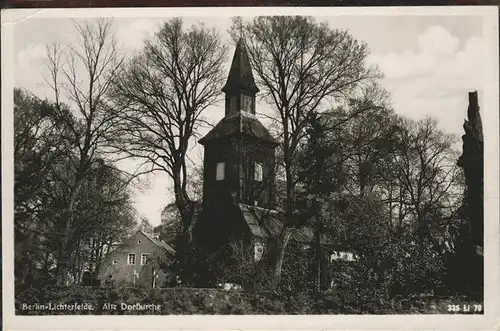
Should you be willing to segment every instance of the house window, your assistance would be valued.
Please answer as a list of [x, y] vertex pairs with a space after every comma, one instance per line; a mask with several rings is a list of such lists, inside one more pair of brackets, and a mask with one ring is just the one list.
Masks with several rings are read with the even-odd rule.
[[141, 256], [141, 265], [145, 265], [149, 263], [149, 254], [147, 253], [142, 253]]
[[138, 244], [141, 244], [143, 242], [140, 240], [138, 240]]
[[131, 265], [135, 265], [135, 254], [128, 254], [128, 264]]
[[114, 259], [112, 263], [113, 265], [118, 263], [117, 262], [116, 260], [115, 260]]
[[216, 168], [216, 180], [219, 181], [224, 180], [225, 172], [225, 163], [223, 162], [218, 162]]
[[254, 180], [259, 182], [263, 180], [263, 168], [262, 164], [258, 163], [255, 163], [254, 170]]

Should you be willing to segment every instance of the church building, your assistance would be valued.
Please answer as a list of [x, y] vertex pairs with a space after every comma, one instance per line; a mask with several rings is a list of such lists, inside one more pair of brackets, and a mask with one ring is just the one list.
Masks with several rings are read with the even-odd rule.
[[275, 181], [275, 150], [278, 144], [277, 142], [256, 116], [256, 95], [259, 91], [254, 79], [248, 57], [243, 44], [240, 40], [236, 46], [227, 81], [222, 90], [225, 94], [225, 116], [208, 134], [198, 141], [204, 146], [203, 199], [203, 211], [194, 233], [195, 237], [207, 247], [215, 249], [225, 244], [231, 239], [242, 239], [249, 244], [255, 244], [258, 252], [266, 238], [271, 235], [262, 221], [274, 219]]
[[[275, 174], [276, 164], [275, 154], [278, 143], [256, 116], [256, 96], [259, 91], [254, 79], [249, 59], [241, 39], [237, 44], [226, 84], [221, 91], [225, 93], [225, 115], [215, 127], [198, 142], [204, 146], [203, 192], [203, 210], [193, 230], [193, 239], [210, 251], [223, 250], [230, 241], [240, 242], [254, 250], [254, 260], [260, 260], [264, 251], [274, 242], [273, 238], [278, 237], [283, 226], [282, 217], [275, 207], [276, 178]], [[293, 231], [291, 240], [298, 242], [307, 249], [313, 241], [313, 230], [306, 228]]]

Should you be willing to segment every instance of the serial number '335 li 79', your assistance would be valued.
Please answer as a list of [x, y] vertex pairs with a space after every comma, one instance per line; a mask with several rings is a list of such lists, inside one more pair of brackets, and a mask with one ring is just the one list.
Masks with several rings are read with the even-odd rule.
[[481, 313], [483, 312], [483, 308], [481, 304], [459, 304], [457, 305], [448, 305], [447, 310], [447, 312], [468, 313]]

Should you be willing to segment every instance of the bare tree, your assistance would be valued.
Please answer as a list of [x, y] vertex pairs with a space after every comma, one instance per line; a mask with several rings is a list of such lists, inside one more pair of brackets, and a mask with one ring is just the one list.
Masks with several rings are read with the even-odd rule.
[[155, 232], [159, 234], [159, 239], [168, 243], [176, 250], [175, 241], [179, 235], [183, 233], [183, 229], [179, 211], [177, 207], [173, 201], [164, 207], [161, 212], [161, 224], [155, 227]]
[[[399, 197], [399, 208], [405, 210], [399, 222], [400, 227], [403, 223], [413, 223], [417, 241], [421, 244], [424, 240], [435, 239], [436, 235], [442, 235], [450, 218], [457, 210], [462, 197], [462, 186], [460, 180], [460, 172], [456, 162], [459, 153], [451, 148], [456, 137], [443, 133], [437, 126], [437, 120], [427, 118], [416, 122], [408, 120], [403, 121], [399, 136], [397, 149], [392, 155], [397, 177], [397, 184], [400, 188]], [[436, 247], [445, 243], [434, 241]]]
[[153, 233], [153, 227], [147, 217], [141, 217], [140, 222], [138, 225], [138, 230], [142, 231], [149, 234]]
[[118, 53], [112, 30], [112, 21], [105, 19], [100, 19], [94, 22], [74, 23], [74, 27], [77, 33], [77, 40], [63, 48], [61, 44], [52, 44], [47, 46], [49, 77], [45, 80], [54, 91], [57, 108], [62, 109], [62, 99], [66, 100], [75, 112], [62, 114], [62, 120], [68, 128], [69, 133], [67, 138], [73, 145], [75, 149], [75, 157], [70, 158], [72, 179], [67, 207], [67, 214], [58, 255], [58, 283], [65, 283], [68, 265], [68, 243], [73, 234], [73, 218], [78, 196], [85, 178], [89, 173], [96, 156], [102, 154], [115, 135], [115, 124], [119, 119], [116, 112], [110, 106], [107, 95], [110, 85], [122, 63], [123, 59]]
[[177, 17], [165, 23], [152, 40], [147, 40], [143, 50], [126, 64], [113, 84], [113, 97], [116, 105], [120, 110], [124, 121], [122, 126], [123, 144], [119, 149], [129, 157], [141, 159], [143, 172], [163, 171], [169, 175], [173, 182], [176, 206], [179, 210], [186, 236], [190, 242], [194, 205], [188, 194], [188, 159], [189, 143], [196, 134], [202, 120], [200, 116], [203, 111], [217, 102], [224, 79], [223, 71], [227, 51], [215, 30], [208, 29], [203, 26], [194, 26], [184, 31], [182, 20]]
[[316, 23], [311, 17], [259, 17], [245, 24], [241, 19], [234, 19], [232, 33], [234, 38], [242, 38], [245, 43], [252, 66], [262, 87], [264, 99], [272, 104], [277, 116], [271, 118], [279, 123], [286, 183], [285, 215], [286, 223], [277, 241], [278, 246], [274, 272], [275, 285], [279, 285], [284, 254], [294, 227], [300, 226], [294, 206], [294, 194], [296, 181], [295, 162], [298, 147], [306, 136], [306, 124], [310, 113], [323, 107], [326, 101], [341, 102], [346, 100], [362, 85], [380, 76], [376, 69], [366, 67], [364, 62], [368, 52], [366, 44], [358, 41], [345, 31], [332, 30], [325, 24]]

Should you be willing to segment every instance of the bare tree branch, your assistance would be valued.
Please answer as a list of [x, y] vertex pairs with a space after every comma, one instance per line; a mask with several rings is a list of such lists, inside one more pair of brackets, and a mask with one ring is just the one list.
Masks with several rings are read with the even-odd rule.
[[122, 139], [121, 146], [114, 146], [117, 150], [131, 157], [144, 159], [148, 163], [168, 174], [173, 183], [176, 204], [179, 210], [186, 231], [190, 228], [192, 215], [191, 200], [188, 194], [187, 154], [192, 137], [196, 135], [196, 128], [205, 122], [200, 116], [206, 108], [218, 102], [221, 86], [224, 81], [224, 67], [227, 49], [222, 43], [217, 32], [200, 25], [184, 30], [181, 19], [176, 18], [166, 22], [151, 40], [146, 40], [143, 51], [127, 62], [113, 83], [112, 95], [116, 109], [120, 109]]

